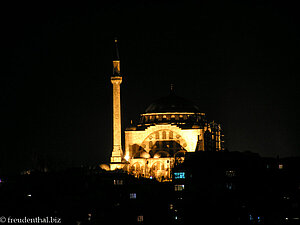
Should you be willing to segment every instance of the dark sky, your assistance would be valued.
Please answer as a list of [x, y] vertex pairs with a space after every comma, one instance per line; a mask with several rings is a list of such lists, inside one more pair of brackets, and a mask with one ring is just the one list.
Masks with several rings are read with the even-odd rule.
[[226, 139], [226, 147], [231, 151], [250, 151], [259, 153], [263, 156], [282, 157], [300, 155], [299, 142], [299, 93], [298, 88], [300, 40], [298, 8], [290, 2], [262, 1], [199, 1], [197, 4], [189, 1], [140, 1], [107, 1], [107, 3], [69, 3], [37, 2], [10, 3], [1, 7], [1, 51], [3, 59], [1, 69], [1, 125], [2, 131], [0, 161], [0, 173], [30, 168], [42, 162], [55, 166], [70, 165], [91, 165], [108, 161], [112, 148], [112, 86], [110, 82], [113, 39], [116, 35], [120, 41], [121, 69], [124, 76], [122, 86], [122, 106], [123, 128], [127, 127], [131, 119], [135, 121], [138, 117], [153, 100], [169, 93], [170, 83], [174, 83], [176, 93], [193, 101], [206, 113], [209, 119], [223, 123]]

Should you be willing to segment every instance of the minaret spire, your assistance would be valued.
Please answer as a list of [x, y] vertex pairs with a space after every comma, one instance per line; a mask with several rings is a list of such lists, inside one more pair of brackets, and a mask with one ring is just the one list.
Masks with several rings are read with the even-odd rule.
[[111, 162], [110, 166], [112, 170], [116, 169], [120, 169], [124, 166], [122, 164], [123, 154], [121, 142], [121, 111], [120, 90], [120, 86], [122, 82], [122, 78], [120, 68], [120, 61], [118, 49], [118, 41], [116, 38], [114, 41], [113, 69], [113, 72], [111, 78], [111, 82], [113, 85], [113, 149], [111, 158]]
[[116, 37], [114, 41], [113, 59], [113, 76], [119, 76], [121, 75], [120, 66], [120, 58], [119, 56], [118, 41]]

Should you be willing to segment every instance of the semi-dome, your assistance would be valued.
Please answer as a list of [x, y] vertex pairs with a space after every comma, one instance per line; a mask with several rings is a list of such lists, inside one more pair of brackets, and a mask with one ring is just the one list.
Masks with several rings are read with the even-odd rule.
[[196, 113], [200, 112], [199, 108], [190, 101], [184, 98], [178, 96], [173, 92], [171, 92], [168, 96], [164, 97], [158, 99], [152, 103], [146, 108], [145, 113], [158, 113], [177, 112], [187, 112]]

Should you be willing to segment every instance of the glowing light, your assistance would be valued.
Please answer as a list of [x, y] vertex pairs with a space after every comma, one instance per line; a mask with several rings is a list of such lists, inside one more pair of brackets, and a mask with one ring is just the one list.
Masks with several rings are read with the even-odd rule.
[[110, 170], [110, 167], [109, 166], [105, 164], [101, 164], [100, 167], [102, 169], [108, 171]]
[[124, 157], [127, 162], [130, 158], [130, 156], [129, 155], [125, 155], [125, 157]]
[[27, 194], [27, 197], [32, 197], [32, 195], [31, 194]]
[[153, 158], [160, 158], [162, 156], [158, 153], [156, 153]]
[[143, 215], [139, 215], [137, 218], [137, 222], [143, 222], [144, 220]]
[[136, 193], [130, 193], [130, 199], [136, 199]]
[[88, 215], [88, 221], [91, 221], [91, 218], [92, 214], [90, 212]]
[[249, 215], [249, 220], [252, 221], [255, 219], [253, 217], [250, 213]]
[[184, 185], [180, 185], [176, 184], [174, 187], [174, 190], [177, 191], [183, 191], [184, 189]]
[[123, 185], [123, 180], [114, 180], [114, 185], [121, 186], [119, 185]]
[[185, 172], [175, 172], [174, 174], [174, 178], [177, 179], [185, 179]]
[[148, 159], [146, 158], [150, 158], [150, 154], [146, 152], [142, 152], [144, 153], [141, 153], [140, 157]]
[[232, 170], [227, 170], [226, 172], [225, 170], [225, 175], [228, 177], [235, 177], [236, 175], [236, 171]]

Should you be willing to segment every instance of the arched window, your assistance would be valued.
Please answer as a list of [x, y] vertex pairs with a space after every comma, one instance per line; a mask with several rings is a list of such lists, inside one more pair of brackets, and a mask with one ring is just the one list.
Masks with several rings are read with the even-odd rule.
[[149, 143], [149, 149], [152, 149], [153, 147], [153, 142], [151, 140]]
[[163, 131], [162, 134], [162, 139], [166, 139], [166, 131]]
[[173, 139], [173, 132], [171, 130], [169, 133], [169, 139]]
[[155, 134], [155, 138], [158, 139], [159, 139], [159, 132], [156, 132]]

